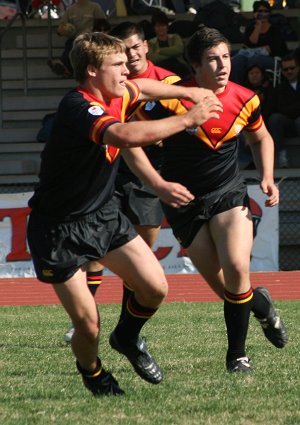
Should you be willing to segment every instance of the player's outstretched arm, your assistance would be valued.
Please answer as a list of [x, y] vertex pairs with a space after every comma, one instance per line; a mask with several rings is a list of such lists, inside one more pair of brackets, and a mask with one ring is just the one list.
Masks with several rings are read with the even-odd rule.
[[197, 87], [187, 87], [179, 85], [173, 84], [166, 84], [159, 81], [154, 80], [147, 78], [142, 78], [133, 80], [139, 87], [140, 91], [139, 100], [148, 100], [171, 99], [184, 99], [192, 101], [193, 103], [197, 103], [205, 101], [211, 98], [215, 100], [220, 106], [221, 103], [216, 96], [211, 90], [203, 88]]
[[160, 175], [154, 168], [147, 157], [142, 148], [133, 148], [131, 149], [123, 149], [122, 154], [127, 164], [137, 177], [153, 189], [161, 201], [175, 208], [178, 208], [187, 204], [194, 199], [194, 197], [187, 188], [179, 183], [166, 181]]
[[213, 96], [208, 98], [203, 102], [199, 102], [184, 114], [170, 117], [158, 120], [148, 121], [132, 121], [125, 123], [116, 123], [109, 126], [104, 135], [103, 139], [103, 143], [121, 148], [126, 148], [144, 146], [158, 142], [187, 129], [197, 127], [211, 118], [219, 118], [218, 112], [222, 110], [219, 100]]

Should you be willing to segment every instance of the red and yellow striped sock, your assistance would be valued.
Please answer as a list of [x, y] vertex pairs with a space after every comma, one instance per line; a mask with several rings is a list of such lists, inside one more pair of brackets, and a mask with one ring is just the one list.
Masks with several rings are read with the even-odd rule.
[[87, 274], [87, 284], [92, 295], [95, 296], [97, 290], [99, 286], [100, 286], [102, 282], [103, 270], [99, 270], [101, 271], [92, 272], [88, 271]]
[[227, 329], [228, 347], [226, 362], [245, 356], [245, 343], [247, 335], [253, 295], [252, 287], [248, 291], [242, 294], [233, 294], [226, 290], [224, 296], [224, 315]]

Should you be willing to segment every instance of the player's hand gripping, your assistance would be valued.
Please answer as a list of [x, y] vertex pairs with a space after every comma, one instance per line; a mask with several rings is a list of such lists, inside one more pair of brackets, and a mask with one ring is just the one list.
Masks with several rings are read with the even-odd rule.
[[203, 98], [203, 100], [193, 106], [187, 113], [185, 117], [188, 121], [187, 128], [193, 128], [199, 126], [211, 118], [219, 119], [220, 117], [218, 112], [222, 112], [223, 108], [222, 104], [216, 96], [211, 92], [207, 96]]
[[160, 184], [160, 185], [155, 187], [155, 192], [161, 201], [175, 208], [179, 208], [188, 204], [194, 199], [194, 195], [184, 186], [179, 183], [166, 181], [164, 179]]
[[272, 207], [278, 204], [279, 202], [279, 190], [275, 183], [272, 181], [262, 180], [261, 185], [260, 185], [263, 192], [264, 193], [268, 196], [268, 198], [265, 202], [265, 206], [268, 207]]

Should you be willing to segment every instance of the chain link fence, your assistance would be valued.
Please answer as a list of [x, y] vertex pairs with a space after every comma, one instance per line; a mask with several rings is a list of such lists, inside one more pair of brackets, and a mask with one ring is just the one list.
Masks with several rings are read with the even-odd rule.
[[[280, 192], [279, 219], [279, 266], [280, 270], [288, 271], [295, 270], [300, 270], [300, 177], [285, 177], [278, 181]], [[18, 193], [33, 192], [36, 183], [26, 183], [22, 184], [18, 183], [19, 184], [0, 185], [0, 194], [9, 193]], [[248, 184], [258, 184], [258, 181], [253, 179], [248, 179]]]
[[279, 216], [279, 264], [280, 270], [290, 271], [291, 270], [300, 270], [300, 177], [287, 177], [281, 179], [279, 182], [280, 193]]

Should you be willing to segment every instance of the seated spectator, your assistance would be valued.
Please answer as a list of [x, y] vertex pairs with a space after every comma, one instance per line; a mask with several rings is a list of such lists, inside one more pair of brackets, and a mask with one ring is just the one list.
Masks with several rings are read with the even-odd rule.
[[66, 10], [57, 29], [58, 36], [59, 35], [67, 38], [64, 50], [61, 57], [57, 59], [49, 59], [48, 64], [52, 71], [58, 75], [66, 77], [71, 77], [73, 73], [72, 67], [70, 61], [69, 56], [75, 37], [81, 33], [93, 30], [95, 20], [101, 18], [106, 18], [106, 16], [99, 4], [96, 3], [90, 0], [77, 0], [74, 4], [70, 5]]
[[170, 34], [169, 31], [169, 20], [167, 16], [163, 11], [152, 15], [151, 21], [156, 37], [150, 39], [148, 42], [149, 51], [147, 57], [156, 65], [167, 69], [184, 78], [189, 73], [189, 69], [184, 57], [184, 43], [179, 34], [174, 33]]
[[[245, 84], [246, 87], [252, 90], [259, 96], [261, 104], [261, 114], [265, 120], [265, 101], [268, 97], [271, 89], [272, 89], [269, 76], [267, 74], [259, 65], [253, 64], [248, 68]], [[239, 143], [239, 161], [240, 169], [255, 169], [251, 151], [249, 146], [243, 134], [241, 132]]]
[[231, 80], [237, 83], [245, 85], [247, 69], [254, 64], [258, 64], [264, 69], [274, 69], [275, 61], [276, 56], [281, 57], [287, 54], [288, 50], [285, 42], [278, 28], [270, 22], [270, 14], [272, 9], [267, 0], [258, 0], [253, 3], [254, 22], [252, 22], [246, 26], [244, 38], [245, 47], [239, 50], [239, 52], [233, 56], [232, 61]]
[[265, 113], [265, 100], [269, 95], [271, 88], [270, 78], [264, 69], [260, 65], [256, 64], [252, 64], [248, 69], [245, 84], [246, 87], [254, 91], [259, 96], [261, 104], [261, 112], [264, 119], [266, 118]]
[[282, 58], [282, 65], [281, 69], [282, 73], [282, 80], [273, 90], [267, 100], [268, 106], [268, 113], [267, 126], [269, 131], [272, 136], [275, 143], [275, 150], [277, 154], [278, 164], [279, 168], [285, 168], [289, 166], [285, 142], [286, 137], [298, 137], [300, 142], [300, 67], [293, 53], [291, 53]]

